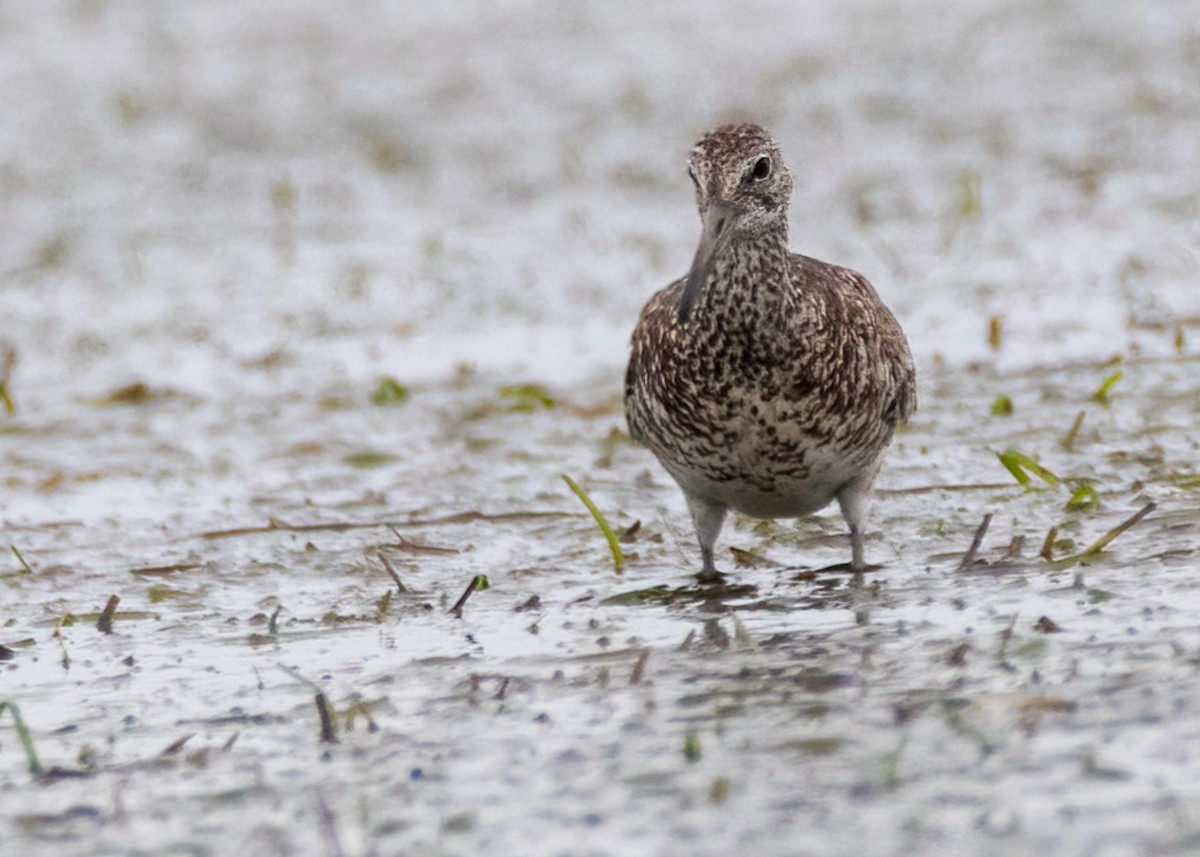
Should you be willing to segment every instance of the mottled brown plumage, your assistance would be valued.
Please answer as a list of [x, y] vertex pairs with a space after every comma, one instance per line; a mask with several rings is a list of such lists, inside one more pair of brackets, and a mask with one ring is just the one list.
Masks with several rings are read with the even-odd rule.
[[690, 273], [654, 295], [644, 307], [635, 330], [625, 386], [626, 413], [632, 437], [651, 450], [685, 493], [695, 524], [703, 561], [702, 577], [716, 577], [712, 549], [728, 509], [763, 518], [793, 517], [815, 512], [836, 499], [850, 528], [853, 570], [863, 570], [862, 530], [865, 501], [897, 424], [909, 418], [916, 405], [915, 371], [903, 331], [866, 279], [856, 272], [788, 252], [787, 209], [793, 184], [775, 141], [758, 125], [721, 126], [701, 139], [688, 160], [702, 220], [702, 237]]

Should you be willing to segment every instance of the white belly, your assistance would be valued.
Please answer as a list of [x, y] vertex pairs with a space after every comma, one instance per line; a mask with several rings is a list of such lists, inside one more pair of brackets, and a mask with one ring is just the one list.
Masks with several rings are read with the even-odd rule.
[[750, 516], [761, 518], [789, 518], [814, 513], [833, 501], [840, 489], [853, 479], [862, 477], [864, 470], [863, 461], [848, 461], [845, 457], [826, 455], [814, 449], [810, 454], [807, 471], [803, 476], [779, 474], [766, 478], [761, 466], [749, 472], [755, 473], [755, 477], [718, 480], [706, 476], [702, 470], [668, 466], [668, 470], [686, 493]]

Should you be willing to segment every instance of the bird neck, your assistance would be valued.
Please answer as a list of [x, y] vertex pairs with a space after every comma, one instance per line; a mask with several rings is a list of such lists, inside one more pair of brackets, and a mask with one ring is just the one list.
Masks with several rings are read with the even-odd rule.
[[782, 312], [791, 298], [787, 223], [782, 221], [749, 234], [736, 234], [716, 262], [706, 287], [703, 301], [713, 322], [726, 327], [747, 319], [746, 306], [758, 307], [760, 313]]

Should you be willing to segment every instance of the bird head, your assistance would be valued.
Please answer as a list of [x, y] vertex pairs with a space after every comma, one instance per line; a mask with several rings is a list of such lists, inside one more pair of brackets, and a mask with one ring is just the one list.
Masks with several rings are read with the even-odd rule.
[[781, 225], [786, 229], [787, 209], [793, 187], [792, 176], [784, 164], [778, 144], [762, 127], [752, 124], [725, 125], [704, 135], [693, 149], [688, 162], [688, 172], [694, 184], [702, 225], [701, 236], [679, 307], [679, 320], [686, 323], [701, 294], [714, 265], [731, 241]]

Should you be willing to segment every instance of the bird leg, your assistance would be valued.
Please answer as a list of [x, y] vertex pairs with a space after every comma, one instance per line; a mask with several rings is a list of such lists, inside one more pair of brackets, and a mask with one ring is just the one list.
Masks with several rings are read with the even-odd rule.
[[714, 546], [723, 524], [728, 509], [724, 506], [713, 503], [690, 494], [685, 494], [693, 520], [701, 552], [703, 566], [698, 578], [703, 582], [714, 582], [720, 580], [723, 575], [714, 566]]
[[837, 497], [842, 514], [849, 528], [852, 553], [850, 568], [855, 574], [861, 574], [866, 568], [863, 545], [863, 526], [866, 496], [869, 486], [856, 482], [850, 482], [839, 490]]

